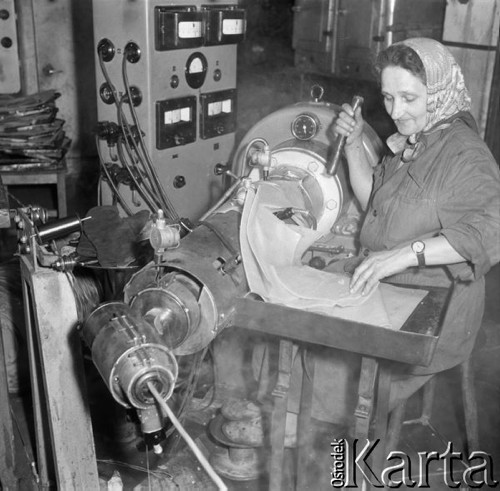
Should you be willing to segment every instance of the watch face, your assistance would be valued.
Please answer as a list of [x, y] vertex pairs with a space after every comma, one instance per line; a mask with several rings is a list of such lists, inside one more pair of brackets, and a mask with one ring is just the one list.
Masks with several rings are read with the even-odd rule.
[[413, 243], [412, 244], [412, 248], [414, 252], [418, 254], [419, 253], [423, 252], [423, 251], [425, 248], [425, 244], [421, 241], [417, 241]]

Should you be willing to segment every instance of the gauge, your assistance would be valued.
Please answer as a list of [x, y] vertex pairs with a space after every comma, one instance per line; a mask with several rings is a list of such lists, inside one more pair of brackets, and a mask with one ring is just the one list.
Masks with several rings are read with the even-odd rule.
[[292, 123], [291, 130], [294, 137], [300, 140], [309, 140], [315, 137], [319, 130], [320, 124], [316, 116], [306, 113], [304, 113], [297, 116]]
[[204, 66], [201, 58], [199, 57], [195, 57], [190, 60], [189, 66], [188, 64], [187, 69], [188, 73], [193, 74], [200, 73], [204, 71]]
[[204, 83], [208, 64], [206, 58], [203, 54], [199, 52], [195, 52], [190, 55], [186, 63], [185, 70], [186, 81], [191, 88], [197, 89], [201, 87]]

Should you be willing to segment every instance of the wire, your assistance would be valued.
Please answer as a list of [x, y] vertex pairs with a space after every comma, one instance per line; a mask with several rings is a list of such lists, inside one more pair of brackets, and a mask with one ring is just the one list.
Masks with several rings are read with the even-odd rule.
[[118, 154], [120, 161], [124, 164], [128, 171], [134, 183], [135, 188], [150, 208], [152, 212], [157, 212], [158, 206], [150, 196], [152, 193], [149, 187], [143, 182], [139, 184], [129, 163], [124, 153], [123, 154], [122, 142], [120, 141], [117, 145]]
[[26, 207], [22, 202], [9, 192], [7, 191], [8, 196], [17, 202], [20, 207], [22, 208], [26, 208]]
[[[199, 377], [201, 364], [205, 357], [208, 347], [205, 347], [202, 351], [198, 353], [197, 357], [191, 368], [188, 379], [186, 385], [186, 391], [183, 398], [178, 412], [179, 416], [179, 420], [183, 420], [185, 413], [186, 408], [192, 400], [196, 387]], [[167, 433], [166, 436], [170, 436], [173, 432], [175, 428], [171, 428]]]
[[213, 349], [210, 344], [208, 347], [208, 352], [210, 356], [212, 369], [213, 379], [213, 386], [210, 398], [207, 404], [199, 409], [199, 411], [203, 411], [207, 409], [211, 406], [214, 401], [216, 397], [216, 391], [218, 376], [214, 359], [214, 356]]
[[[156, 184], [155, 177], [153, 173], [152, 166], [149, 165], [137, 143], [134, 134], [123, 109], [123, 103], [128, 101], [131, 104], [129, 100], [130, 96], [126, 94], [120, 99], [119, 108], [117, 116], [121, 128], [124, 135], [128, 134], [129, 138], [125, 137], [124, 141], [125, 145], [132, 161], [136, 160], [136, 165], [140, 163], [143, 170], [143, 177], [145, 177], [149, 180], [151, 188], [151, 193], [159, 202], [158, 208], [165, 208], [165, 204], [162, 200], [162, 191]], [[137, 136], [143, 136], [140, 127], [136, 126], [137, 132]], [[166, 210], [167, 217], [169, 215], [168, 210]]]
[[201, 222], [205, 220], [218, 208], [226, 201], [241, 183], [241, 178], [237, 178], [239, 179], [231, 185], [231, 186], [215, 204], [200, 217], [199, 221]]
[[41, 481], [37, 468], [36, 461], [32, 453], [31, 449], [31, 445], [28, 446], [25, 441], [23, 434], [21, 430], [17, 416], [12, 406], [10, 404], [9, 407], [12, 419], [15, 423], [16, 429], [21, 441], [25, 455], [36, 483], [39, 484]]
[[[127, 150], [132, 166], [128, 162], [124, 162], [122, 158], [125, 154], [122, 150], [120, 159], [123, 165], [130, 175], [139, 193], [153, 212], [157, 212], [159, 208], [165, 208], [165, 214], [174, 220], [178, 219], [178, 215], [174, 212], [172, 213], [173, 208], [160, 184], [151, 161], [148, 155], [145, 163], [141, 155], [141, 152], [135, 141], [133, 132], [124, 112], [122, 107], [125, 97], [120, 98], [113, 84], [105, 66], [103, 58], [103, 54], [99, 51], [99, 59], [100, 67], [106, 82], [113, 95], [113, 101], [117, 110], [117, 118], [122, 131], [123, 142]], [[142, 137], [142, 133], [136, 116], [128, 83], [128, 79], [126, 77], [124, 81], [126, 88], [126, 95], [132, 115], [135, 120], [143, 153], [147, 154], [147, 150]], [[134, 165], [142, 179], [147, 178], [150, 182], [150, 186], [146, 185], [144, 179], [140, 184], [132, 169]], [[142, 172], [137, 167], [137, 163], [141, 163], [143, 168]], [[113, 192], [117, 193], [117, 188], [113, 186]], [[123, 198], [119, 198], [121, 205], [123, 202]], [[124, 64], [127, 58], [124, 55]]]
[[165, 401], [161, 397], [152, 382], [148, 382], [147, 384], [151, 393], [155, 398], [157, 402], [164, 411], [166, 416], [171, 420], [174, 426], [185, 441], [188, 446], [194, 454], [206, 472], [221, 491], [227, 491], [227, 487], [219, 476], [214, 470], [206, 458], [178, 420], [173, 412]]
[[143, 138], [140, 123], [137, 116], [131, 95], [130, 86], [128, 80], [126, 51], [124, 49], [122, 65], [122, 77], [129, 102], [129, 106], [131, 114], [138, 131], [139, 141], [148, 165], [152, 172], [153, 180], [156, 185], [161, 197], [165, 204], [165, 211], [172, 219], [177, 220], [180, 218], [164, 190], [163, 186], [162, 186], [155, 168], [153, 164]]
[[146, 463], [147, 471], [148, 489], [152, 490], [151, 489], [151, 478], [149, 462], [149, 452], [146, 452]]
[[[130, 125], [123, 110], [123, 106], [124, 98], [122, 98], [118, 104], [117, 117], [120, 126], [122, 130], [123, 136], [122, 143], [125, 147], [130, 158], [133, 163], [132, 165], [137, 168], [139, 174], [140, 174], [143, 179], [144, 177], [150, 181], [153, 179], [150, 171], [140, 157], [138, 148]], [[151, 197], [156, 203], [152, 210], [155, 214], [159, 208], [163, 208], [164, 205], [160, 202], [156, 196], [157, 192], [148, 187], [146, 187]], [[142, 171], [137, 167], [137, 163], [141, 163], [144, 170]], [[134, 179], [133, 172], [127, 168], [132, 175], [132, 179]], [[140, 185], [145, 187], [145, 181]], [[132, 149], [131, 144], [134, 148]]]
[[96, 459], [97, 462], [105, 464], [116, 465], [146, 473], [158, 478], [166, 477], [171, 479], [174, 477], [170, 473], [160, 470], [152, 471], [147, 468], [140, 466], [127, 463], [111, 459]]
[[97, 185], [97, 206], [101, 206], [102, 202], [102, 195], [101, 197], [102, 191], [102, 176], [100, 172], [99, 175]]
[[127, 215], [132, 216], [133, 214], [125, 201], [125, 200], [119, 191], [112, 178], [103, 160], [102, 153], [100, 149], [99, 142], [99, 138], [96, 134], [96, 145], [98, 153], [99, 161], [100, 164], [105, 173], [108, 180], [108, 183], [112, 190], [113, 194], [118, 200], [123, 209], [127, 214]]

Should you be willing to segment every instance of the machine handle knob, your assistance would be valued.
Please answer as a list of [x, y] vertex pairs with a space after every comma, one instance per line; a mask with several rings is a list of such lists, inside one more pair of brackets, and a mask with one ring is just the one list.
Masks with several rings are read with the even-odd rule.
[[[346, 139], [346, 136], [342, 135], [338, 135], [333, 145], [332, 150], [331, 157], [326, 165], [326, 170], [327, 174], [334, 176], [337, 172], [340, 161], [340, 158], [344, 148]], [[364, 100], [362, 96], [355, 95], [353, 99], [351, 104], [353, 111], [356, 111], [359, 106], [360, 108]]]
[[179, 189], [185, 186], [186, 185], [186, 181], [185, 177], [181, 175], [177, 175], [174, 179], [173, 186], [177, 189]]
[[42, 71], [45, 76], [52, 76], [56, 74], [64, 72], [61, 70], [56, 70], [53, 66], [52, 64], [48, 63], [43, 67]]

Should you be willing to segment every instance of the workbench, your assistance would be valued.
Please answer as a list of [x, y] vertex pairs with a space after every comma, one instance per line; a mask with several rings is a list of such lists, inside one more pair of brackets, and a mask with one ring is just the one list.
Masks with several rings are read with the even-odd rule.
[[[236, 300], [233, 324], [242, 328], [279, 337], [280, 344], [277, 382], [273, 392], [274, 404], [271, 419], [271, 456], [269, 468], [269, 490], [280, 491], [282, 486], [286, 412], [292, 365], [293, 344], [316, 345], [344, 350], [362, 356], [357, 405], [355, 411], [354, 437], [362, 442], [379, 439], [383, 443], [386, 436], [389, 411], [389, 399], [392, 361], [427, 367], [432, 360], [439, 337], [440, 329], [450, 293], [446, 288], [426, 288], [427, 294], [410, 315], [399, 331], [347, 320], [251, 299], [245, 298]], [[304, 371], [298, 428], [297, 489], [308, 489], [307, 474], [306, 470], [308, 465], [307, 451], [310, 447], [308, 427], [310, 426], [314, 373]], [[383, 469], [385, 453], [383, 448], [373, 454], [371, 465], [378, 477]], [[371, 483], [365, 483], [365, 489], [371, 489]]]
[[5, 165], [1, 167], [0, 171], [3, 184], [7, 190], [7, 186], [48, 185], [56, 186], [56, 207], [55, 211], [58, 218], [63, 218], [67, 216], [66, 181], [67, 166], [65, 160], [62, 160], [57, 164], [34, 166], [24, 165]]

